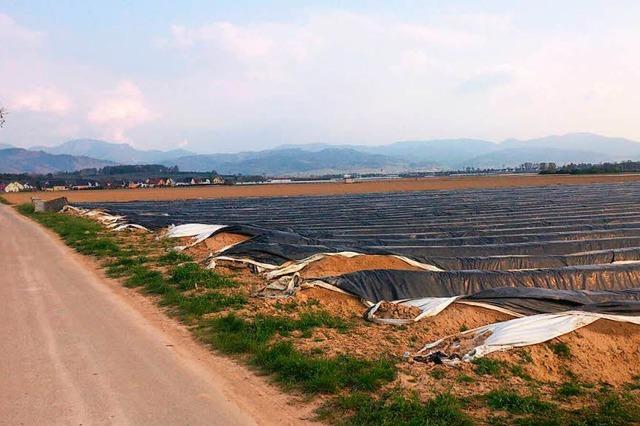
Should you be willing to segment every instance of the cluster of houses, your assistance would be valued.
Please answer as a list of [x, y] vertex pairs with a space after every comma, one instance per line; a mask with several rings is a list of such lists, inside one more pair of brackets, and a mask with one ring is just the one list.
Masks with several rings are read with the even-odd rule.
[[3, 183], [0, 183], [0, 192], [11, 193], [28, 191], [32, 191], [37, 189], [27, 183], [22, 183], [15, 181], [17, 182], [11, 182], [7, 184]]
[[205, 185], [221, 185], [225, 183], [225, 180], [220, 176], [216, 176], [211, 179], [205, 178], [188, 177], [179, 179], [167, 178], [151, 178], [144, 180], [131, 181], [125, 184], [125, 186], [132, 189], [137, 188], [167, 187]]
[[225, 180], [220, 176], [215, 176], [211, 178], [189, 177], [176, 179], [172, 178], [149, 178], [145, 179], [105, 181], [101, 182], [95, 180], [77, 179], [72, 182], [64, 180], [49, 180], [40, 184], [39, 188], [26, 183], [17, 182], [4, 183], [0, 183], [0, 192], [17, 192], [34, 191], [38, 189], [48, 191], [86, 190], [126, 188], [132, 189], [143, 188], [166, 187], [175, 187], [201, 185], [220, 185], [225, 184]]

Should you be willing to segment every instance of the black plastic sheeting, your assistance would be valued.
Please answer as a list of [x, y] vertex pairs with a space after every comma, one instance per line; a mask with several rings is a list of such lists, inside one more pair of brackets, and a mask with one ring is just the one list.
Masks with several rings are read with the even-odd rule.
[[606, 291], [562, 290], [534, 288], [511, 287], [513, 288], [500, 288], [484, 290], [461, 299], [488, 304], [506, 309], [525, 315], [530, 315], [546, 313], [553, 313], [572, 310], [621, 315], [640, 315], [640, 288]]
[[299, 260], [320, 252], [353, 251], [376, 254], [398, 254], [448, 270], [500, 270], [542, 268], [558, 268], [577, 265], [604, 264], [622, 260], [640, 260], [640, 183], [522, 188], [412, 192], [311, 197], [226, 199], [165, 202], [141, 202], [86, 204], [81, 206], [105, 208], [113, 213], [126, 215], [130, 221], [156, 229], [169, 224], [200, 223], [237, 225], [254, 238], [227, 251], [225, 255], [251, 258], [262, 262], [279, 265], [290, 260]]
[[372, 270], [360, 271], [333, 277], [326, 277], [322, 279], [340, 289], [372, 302], [430, 297], [447, 297], [463, 295], [472, 295], [482, 291], [497, 288], [516, 287], [567, 290], [589, 290], [596, 291], [621, 290], [638, 287], [640, 280], [640, 264], [624, 264], [620, 265], [590, 265], [564, 268], [517, 271], [457, 271], [435, 272], [384, 270]]

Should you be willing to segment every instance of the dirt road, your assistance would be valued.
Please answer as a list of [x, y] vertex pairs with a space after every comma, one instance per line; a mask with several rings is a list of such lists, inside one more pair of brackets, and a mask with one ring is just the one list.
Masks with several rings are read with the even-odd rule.
[[276, 196], [329, 195], [382, 192], [487, 188], [519, 187], [553, 185], [567, 185], [601, 183], [616, 183], [640, 181], [640, 174], [617, 175], [504, 175], [433, 177], [429, 178], [364, 181], [348, 184], [339, 182], [279, 184], [233, 185], [228, 186], [214, 185], [166, 188], [158, 188], [39, 192], [8, 193], [1, 195], [14, 204], [29, 202], [33, 196], [48, 199], [64, 196], [71, 202], [138, 201], [163, 201], [167, 200], [224, 198], [239, 197], [272, 197]]
[[49, 232], [5, 206], [0, 205], [0, 252], [2, 263], [0, 270], [0, 424], [82, 424], [87, 425], [110, 424], [190, 425], [288, 424], [299, 423], [299, 413], [286, 403], [287, 398], [239, 366], [226, 359], [215, 356], [191, 340], [186, 330], [180, 330], [143, 298], [150, 305], [139, 309], [122, 294], [127, 291], [109, 283], [90, 268], [82, 257], [74, 253]]

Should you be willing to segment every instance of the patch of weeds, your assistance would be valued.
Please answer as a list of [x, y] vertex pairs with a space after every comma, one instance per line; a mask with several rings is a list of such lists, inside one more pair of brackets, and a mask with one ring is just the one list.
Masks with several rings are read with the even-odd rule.
[[233, 314], [210, 320], [204, 324], [199, 333], [202, 339], [223, 352], [238, 354], [242, 353], [251, 354], [250, 362], [269, 374], [274, 374], [276, 380], [286, 386], [297, 387], [309, 393], [328, 392], [336, 392], [342, 389], [372, 390], [395, 378], [395, 366], [392, 361], [383, 359], [374, 361], [356, 359], [345, 355], [329, 358], [298, 351], [290, 342], [282, 341], [269, 346], [270, 339], [277, 334], [288, 336], [294, 331], [308, 331], [316, 327], [346, 327], [343, 320], [322, 312], [301, 313], [299, 319], [280, 317], [259, 316], [250, 321], [240, 318]]
[[47, 212], [43, 213], [34, 213], [32, 204], [23, 204], [17, 207], [21, 213], [28, 216], [57, 233], [67, 244], [81, 253], [98, 257], [97, 258], [120, 255], [120, 250], [118, 245], [114, 239], [99, 235], [102, 229], [100, 225], [90, 219], [68, 215]]
[[556, 389], [556, 392], [559, 396], [567, 398], [577, 396], [582, 394], [583, 390], [581, 386], [578, 382], [573, 381], [569, 381], [564, 383]]
[[139, 266], [135, 266], [130, 269], [131, 274], [125, 281], [125, 286], [131, 288], [140, 287], [144, 286], [151, 293], [159, 294], [159, 291], [152, 291], [165, 285], [166, 285], [163, 275], [160, 272], [152, 270]]
[[25, 203], [17, 206], [16, 208], [21, 214], [26, 215], [30, 215], [34, 213], [34, 206], [30, 203]]
[[496, 360], [484, 357], [473, 359], [472, 363], [474, 364], [474, 373], [481, 375], [487, 375], [498, 376], [502, 373], [503, 369], [507, 364], [502, 361]]
[[304, 304], [308, 307], [320, 306], [320, 302], [318, 299], [312, 298], [310, 299], [308, 299]]
[[187, 254], [179, 252], [174, 250], [170, 250], [169, 252], [161, 256], [157, 260], [158, 264], [166, 266], [171, 265], [175, 265], [187, 262], [192, 262], [193, 258]]
[[441, 394], [425, 403], [421, 402], [415, 394], [406, 397], [397, 390], [383, 394], [378, 400], [367, 394], [355, 393], [337, 398], [319, 411], [320, 420], [326, 420], [347, 426], [356, 425], [369, 426], [416, 425], [439, 426], [463, 426], [472, 425], [473, 421], [462, 411], [460, 401], [450, 394]]
[[391, 360], [381, 359], [372, 361], [360, 359], [346, 355], [340, 355], [330, 358], [321, 357], [303, 353], [295, 349], [291, 342], [283, 341], [270, 346], [264, 346], [259, 349], [252, 358], [251, 362], [262, 370], [275, 376], [275, 380], [288, 387], [295, 387], [309, 393], [334, 393], [344, 389], [370, 391], [377, 389], [383, 384], [391, 381], [397, 376], [394, 364]]
[[464, 332], [469, 330], [468, 326], [465, 324], [464, 324], [460, 326], [459, 331], [460, 332]]
[[510, 370], [513, 375], [521, 378], [526, 381], [530, 381], [532, 380], [531, 376], [527, 373], [526, 372], [522, 366], [518, 364], [515, 364], [511, 366]]
[[625, 385], [625, 389], [630, 390], [640, 390], [640, 376], [635, 376], [632, 378], [632, 382], [629, 383]]
[[594, 425], [610, 425], [614, 426], [621, 425], [636, 424], [640, 422], [640, 406], [636, 398], [620, 396], [614, 393], [608, 393], [599, 398], [596, 408], [584, 408], [576, 413], [581, 422], [575, 424]]
[[210, 270], [201, 267], [195, 263], [187, 263], [175, 267], [171, 273], [171, 281], [176, 285], [179, 290], [189, 290], [201, 287], [212, 289], [231, 287], [235, 287], [238, 285], [230, 280]]
[[441, 369], [434, 369], [429, 372], [430, 376], [437, 380], [440, 380], [444, 378], [445, 376], [445, 372]]
[[529, 351], [522, 349], [524, 350], [519, 350], [517, 353], [523, 363], [532, 363], [533, 361], [533, 359]]
[[136, 257], [122, 256], [124, 257], [119, 257], [110, 262], [106, 266], [106, 275], [113, 278], [122, 277], [127, 277], [132, 275], [143, 265], [149, 261], [145, 256], [134, 256]]
[[516, 424], [523, 426], [536, 426], [540, 425], [559, 426], [569, 425], [576, 426], [623, 426], [631, 424], [638, 424], [640, 421], [640, 407], [636, 399], [623, 396], [612, 393], [606, 393], [599, 397], [595, 405], [582, 408], [575, 410], [552, 410], [540, 413], [535, 413], [531, 416], [517, 420]]
[[476, 380], [472, 377], [466, 374], [460, 374], [456, 379], [457, 382], [462, 383], [474, 383], [475, 381]]
[[212, 333], [204, 338], [211, 343], [218, 349], [227, 353], [249, 353], [256, 352], [259, 348], [267, 343], [270, 338], [277, 334], [288, 337], [293, 331], [310, 332], [313, 328], [322, 327], [334, 328], [340, 330], [347, 330], [350, 325], [343, 320], [321, 311], [321, 312], [302, 313], [299, 319], [293, 319], [284, 317], [264, 316], [257, 316], [252, 321], [248, 321], [231, 314], [215, 319], [204, 327]]
[[191, 318], [197, 318], [209, 313], [218, 312], [228, 308], [238, 308], [244, 305], [247, 301], [245, 297], [241, 295], [227, 295], [216, 293], [209, 293], [190, 297], [178, 296], [174, 296], [169, 299], [178, 309], [180, 315], [186, 319]]
[[570, 358], [571, 354], [571, 352], [570, 348], [566, 343], [562, 342], [559, 342], [555, 343], [550, 343], [549, 346], [551, 349], [558, 357], [566, 359]]
[[537, 413], [551, 410], [554, 406], [549, 403], [541, 401], [539, 398], [532, 396], [523, 396], [515, 392], [502, 389], [489, 392], [484, 396], [489, 407], [496, 410], [503, 410], [515, 414], [526, 414]]
[[11, 205], [11, 203], [4, 198], [0, 196], [0, 204], [9, 205]]

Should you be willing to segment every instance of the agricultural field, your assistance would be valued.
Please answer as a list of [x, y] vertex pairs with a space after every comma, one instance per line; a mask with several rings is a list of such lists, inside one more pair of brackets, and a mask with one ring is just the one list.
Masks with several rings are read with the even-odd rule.
[[30, 192], [4, 194], [7, 200], [15, 204], [29, 202], [33, 196], [45, 199], [51, 199], [65, 195], [72, 203], [89, 202], [167, 201], [175, 200], [248, 197], [262, 197], [353, 194], [407, 191], [524, 187], [547, 185], [563, 185], [634, 182], [640, 181], [640, 174], [629, 173], [609, 175], [534, 175], [526, 174], [504, 175], [457, 176], [358, 181], [348, 184], [338, 182], [271, 184], [208, 185], [184, 187], [128, 189]]
[[[430, 410], [444, 410], [448, 424], [468, 424], [473, 421], [509, 424], [624, 424], [640, 420], [637, 404], [640, 374], [640, 182], [512, 188], [449, 190], [292, 197], [242, 198], [178, 201], [79, 204], [81, 208], [103, 210], [149, 228], [181, 249], [174, 257], [184, 256], [198, 266], [237, 283], [239, 295], [227, 290], [210, 293], [227, 301], [239, 296], [238, 303], [205, 314], [208, 324], [199, 328], [205, 341], [225, 353], [250, 355], [248, 360], [294, 388], [313, 393], [343, 394], [319, 411], [323, 420], [340, 423], [335, 413], [346, 413], [354, 424], [378, 424], [379, 420], [413, 422], [430, 418]], [[292, 362], [305, 366], [311, 356], [314, 362], [326, 362], [334, 377], [324, 377], [320, 366], [308, 366], [321, 377], [291, 376]], [[194, 280], [179, 283], [190, 296], [206, 297], [208, 291]], [[346, 364], [356, 375], [345, 382]], [[237, 335], [259, 333], [247, 341]], [[341, 359], [346, 363], [341, 368], [331, 363]]]

